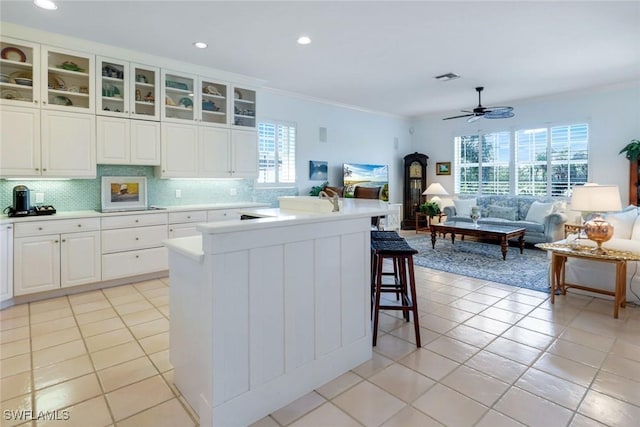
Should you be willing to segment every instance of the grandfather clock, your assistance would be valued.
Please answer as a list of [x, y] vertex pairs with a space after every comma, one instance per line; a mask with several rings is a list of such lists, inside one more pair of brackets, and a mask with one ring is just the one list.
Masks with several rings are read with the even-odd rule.
[[419, 206], [422, 202], [422, 193], [426, 188], [426, 177], [428, 156], [416, 152], [404, 157], [404, 181], [403, 204], [403, 214], [402, 229], [415, 229], [416, 221], [416, 213], [419, 212]]

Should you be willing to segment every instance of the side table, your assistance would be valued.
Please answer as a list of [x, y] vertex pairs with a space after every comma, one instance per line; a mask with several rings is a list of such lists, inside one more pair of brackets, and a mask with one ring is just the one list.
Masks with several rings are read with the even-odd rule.
[[[420, 212], [416, 212], [415, 221], [415, 225], [416, 235], [420, 231], [430, 232], [430, 226], [432, 219], [426, 213]], [[442, 223], [442, 218], [447, 216], [442, 212], [433, 216], [438, 218], [438, 223]], [[426, 222], [427, 226], [425, 227], [420, 226], [420, 222]]]
[[[534, 245], [539, 248], [551, 252], [551, 303], [555, 303], [555, 295], [556, 289], [560, 289], [564, 296], [568, 288], [573, 288], [613, 296], [614, 298], [614, 318], [618, 318], [619, 307], [626, 307], [626, 281], [627, 261], [640, 261], [640, 254], [637, 254], [625, 251], [620, 251], [608, 249], [606, 254], [602, 254], [592, 253], [593, 247], [553, 243], [543, 243]], [[594, 261], [611, 263], [615, 264], [616, 270], [616, 277], [614, 285], [614, 291], [599, 289], [577, 284], [567, 283], [565, 279], [565, 265], [568, 258], [575, 258], [586, 259]]]

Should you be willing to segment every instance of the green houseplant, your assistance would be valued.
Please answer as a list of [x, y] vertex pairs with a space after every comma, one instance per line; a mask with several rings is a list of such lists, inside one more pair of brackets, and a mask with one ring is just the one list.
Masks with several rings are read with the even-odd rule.
[[640, 140], [636, 139], [632, 139], [630, 143], [625, 146], [619, 153], [620, 154], [625, 153], [626, 158], [632, 161], [637, 160], [640, 156]]
[[317, 186], [313, 186], [309, 192], [309, 195], [312, 196], [318, 196], [321, 191], [327, 186], [329, 185], [328, 181], [322, 184]]
[[433, 217], [441, 212], [439, 207], [437, 203], [428, 201], [421, 205], [420, 206], [420, 212], [427, 214], [430, 218], [434, 218]]

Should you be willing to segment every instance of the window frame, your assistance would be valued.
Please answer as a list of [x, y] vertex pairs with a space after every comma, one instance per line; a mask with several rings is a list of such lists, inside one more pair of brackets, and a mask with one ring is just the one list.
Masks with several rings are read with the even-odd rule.
[[[256, 128], [258, 143], [258, 176], [255, 181], [256, 188], [295, 188], [297, 184], [297, 161], [296, 157], [297, 147], [298, 127], [296, 122], [287, 120], [275, 119], [262, 119], [257, 123]], [[273, 125], [275, 128], [275, 139], [274, 143], [275, 147], [274, 152], [275, 172], [276, 182], [259, 182], [261, 172], [260, 163], [260, 154], [265, 151], [260, 149], [261, 141], [261, 125]], [[282, 182], [281, 177], [282, 163], [280, 160], [280, 151], [278, 148], [278, 130], [280, 126], [293, 127], [294, 129], [293, 152], [294, 182]]]
[[[577, 179], [572, 184], [571, 165], [583, 164], [586, 169], [586, 175], [585, 182], [588, 182], [591, 168], [591, 157], [589, 152], [591, 129], [591, 123], [586, 120], [569, 123], [547, 123], [543, 126], [523, 126], [516, 129], [512, 127], [508, 130], [495, 129], [468, 133], [463, 135], [454, 135], [454, 190], [456, 194], [497, 195], [503, 194], [516, 195], [549, 196], [562, 196], [568, 194], [573, 186], [583, 182]], [[527, 131], [544, 129], [546, 137], [545, 170], [546, 177], [545, 182], [545, 194], [536, 193], [532, 194], [521, 193], [519, 187], [519, 173], [522, 165], [535, 164], [535, 160], [528, 162], [518, 162], [518, 133]], [[568, 158], [562, 164], [567, 166], [569, 170], [567, 189], [559, 194], [554, 188], [558, 187], [558, 182], [553, 182], [552, 177], [553, 166], [558, 164], [558, 160], [553, 160], [552, 145], [552, 139], [553, 130], [559, 128], [569, 128], [585, 126], [586, 142], [586, 150], [578, 150], [586, 152], [586, 161], [582, 162], [578, 159]], [[496, 166], [496, 162], [492, 161], [486, 166], [483, 160], [483, 144], [486, 135], [497, 135], [501, 133], [509, 133], [509, 163], [508, 167], [509, 179], [509, 189], [508, 193], [493, 192], [489, 193], [483, 191], [483, 167]], [[474, 138], [477, 140], [477, 163], [462, 163], [461, 144], [464, 139], [470, 140]], [[461, 192], [462, 188], [468, 190], [472, 186], [469, 181], [461, 181], [461, 168], [473, 166], [477, 167], [478, 180], [475, 192]], [[580, 140], [575, 141], [570, 141], [580, 145]]]

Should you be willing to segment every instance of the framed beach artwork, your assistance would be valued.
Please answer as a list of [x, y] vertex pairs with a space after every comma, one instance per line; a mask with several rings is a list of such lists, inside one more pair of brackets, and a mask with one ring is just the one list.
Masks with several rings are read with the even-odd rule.
[[317, 161], [309, 160], [309, 179], [312, 180], [327, 181], [328, 177], [328, 161]]
[[147, 208], [147, 186], [146, 177], [137, 176], [133, 177], [109, 176], [103, 176], [101, 184], [102, 204], [102, 212], [137, 210], [143, 210]]
[[451, 162], [439, 162], [437, 163], [436, 164], [436, 175], [451, 175]]
[[381, 187], [380, 199], [384, 201], [389, 201], [389, 188], [388, 183], [389, 179], [388, 172], [388, 165], [365, 164], [349, 163], [343, 163], [343, 175], [344, 197], [354, 197], [355, 186], [370, 187]]

